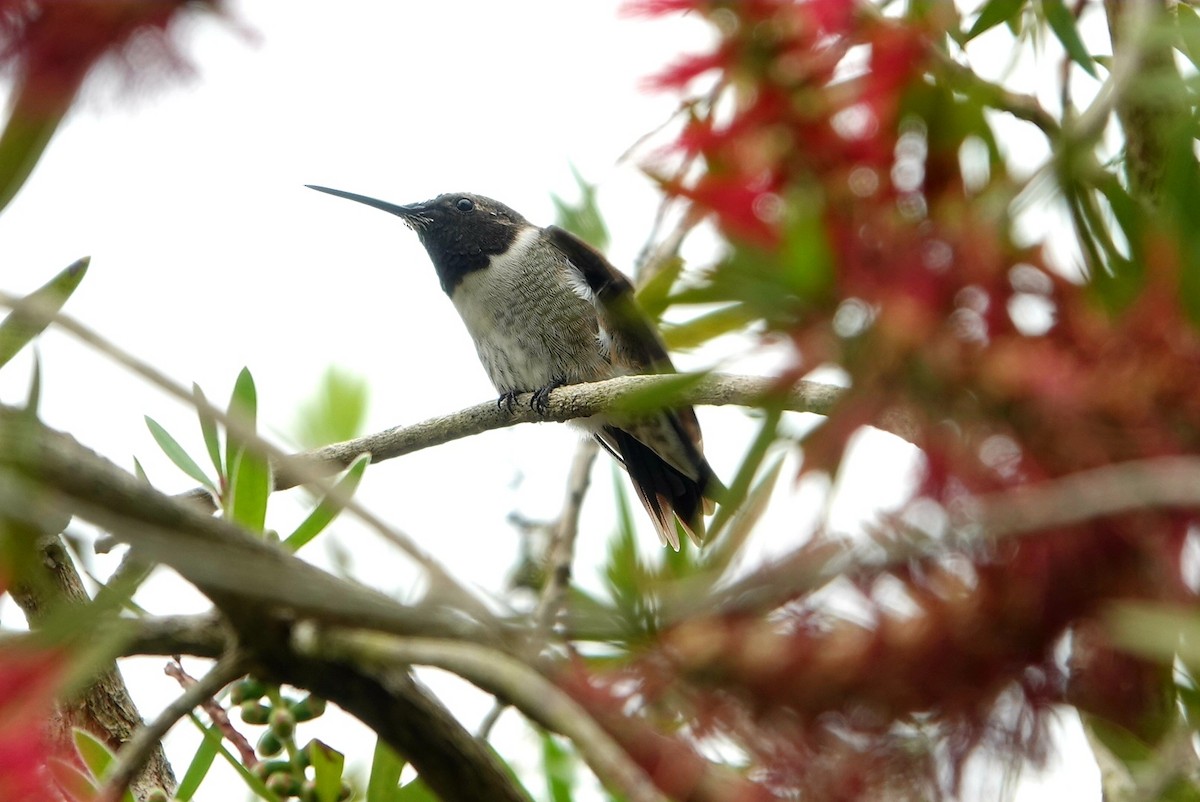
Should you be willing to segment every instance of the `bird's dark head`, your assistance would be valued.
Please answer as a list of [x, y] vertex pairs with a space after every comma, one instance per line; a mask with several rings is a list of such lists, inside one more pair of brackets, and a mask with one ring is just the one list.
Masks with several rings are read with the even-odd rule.
[[522, 231], [531, 225], [523, 216], [500, 202], [486, 197], [469, 193], [447, 193], [427, 201], [406, 205], [399, 205], [352, 193], [308, 184], [313, 189], [356, 201], [397, 215], [418, 234], [434, 265], [444, 290], [450, 294], [466, 274], [488, 267], [491, 256], [504, 253]]

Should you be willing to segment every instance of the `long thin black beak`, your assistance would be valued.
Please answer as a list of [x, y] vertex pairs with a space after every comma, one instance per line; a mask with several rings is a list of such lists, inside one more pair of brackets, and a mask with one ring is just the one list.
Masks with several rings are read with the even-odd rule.
[[419, 214], [419, 208], [415, 206], [406, 206], [394, 204], [362, 195], [316, 185], [304, 185], [307, 187], [322, 192], [362, 203], [396, 215], [406, 219], [410, 219]]

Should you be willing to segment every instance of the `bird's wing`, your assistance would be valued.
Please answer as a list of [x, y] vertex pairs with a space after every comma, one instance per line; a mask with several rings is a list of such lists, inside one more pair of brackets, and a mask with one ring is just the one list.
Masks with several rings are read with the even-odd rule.
[[[677, 516], [694, 543], [700, 544], [704, 534], [703, 515], [712, 510], [708, 492], [719, 484], [703, 455], [699, 424], [692, 408], [686, 406], [662, 411], [646, 419], [603, 426], [594, 434], [601, 444], [625, 465], [641, 502], [649, 512], [663, 541], [677, 550], [679, 546], [673, 522]], [[632, 282], [594, 248], [563, 229], [553, 225], [546, 230], [553, 244], [567, 255], [571, 267], [577, 274], [576, 291], [594, 305], [602, 335], [608, 338], [609, 361], [622, 373], [674, 373], [674, 369], [658, 330], [636, 301]]]
[[[610, 346], [609, 359], [620, 372], [640, 374], [667, 374], [675, 372], [662, 338], [654, 324], [637, 303], [632, 282], [597, 250], [571, 233], [552, 224], [546, 230], [552, 242], [566, 255], [590, 294], [590, 299], [596, 308], [600, 326], [607, 334]], [[700, 446], [701, 432], [694, 412], [689, 406], [675, 410], [679, 424], [687, 436]]]

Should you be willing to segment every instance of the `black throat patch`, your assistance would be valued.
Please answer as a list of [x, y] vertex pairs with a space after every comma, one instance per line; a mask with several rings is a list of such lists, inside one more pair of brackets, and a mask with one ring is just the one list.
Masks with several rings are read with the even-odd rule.
[[488, 267], [491, 256], [501, 254], [508, 250], [522, 230], [529, 225], [521, 215], [501, 203], [485, 197], [466, 193], [450, 193], [411, 207], [416, 213], [409, 221], [418, 234], [431, 259], [443, 290], [450, 296], [467, 274]]

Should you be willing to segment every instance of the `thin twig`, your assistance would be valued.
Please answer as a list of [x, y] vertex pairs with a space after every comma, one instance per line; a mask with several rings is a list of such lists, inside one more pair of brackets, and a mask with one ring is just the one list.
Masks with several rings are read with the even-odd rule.
[[[660, 388], [669, 388], [679, 382], [680, 376], [624, 376], [604, 381], [560, 387], [550, 393], [545, 414], [539, 414], [530, 407], [531, 394], [519, 395], [511, 413], [491, 401], [408, 426], [401, 426], [363, 437], [298, 454], [283, 462], [276, 473], [276, 489], [285, 489], [297, 483], [291, 473], [293, 463], [306, 463], [309, 473], [337, 471], [347, 466], [362, 453], [370, 453], [376, 463], [488, 431], [524, 423], [566, 421], [610, 411], [631, 397]], [[788, 388], [780, 388], [772, 378], [713, 373], [698, 379], [691, 385], [672, 393], [671, 404], [720, 406], [725, 405], [760, 406], [766, 399], [786, 410], [827, 414], [846, 390], [842, 387], [803, 380]], [[912, 436], [903, 420], [890, 420], [880, 423], [883, 428], [907, 439]]]
[[596, 441], [592, 439], [580, 441], [569, 473], [567, 494], [546, 554], [547, 575], [540, 599], [534, 614], [535, 643], [531, 651], [536, 653], [553, 634], [554, 625], [565, 600], [571, 581], [572, 566], [582, 504], [589, 485], [591, 469], [598, 452]]
[[167, 732], [184, 716], [227, 684], [245, 672], [242, 656], [237, 651], [223, 656], [205, 676], [188, 687], [151, 722], [134, 732], [133, 736], [118, 753], [104, 779], [104, 785], [98, 798], [102, 802], [115, 802], [122, 797], [136, 773]]
[[491, 731], [505, 710], [509, 708], [508, 704], [497, 699], [481, 721], [475, 736], [482, 740], [487, 740], [490, 735]]
[[327, 631], [312, 627], [297, 627], [294, 634], [295, 650], [302, 654], [320, 654], [326, 659], [332, 655], [361, 666], [393, 667], [407, 665], [433, 666], [455, 673], [484, 690], [508, 700], [534, 721], [571, 739], [585, 761], [602, 783], [632, 802], [666, 802], [644, 771], [634, 763], [616, 741], [574, 700], [530, 666], [506, 654], [473, 643], [421, 638], [396, 638], [368, 632]]
[[[259, 761], [254, 748], [245, 736], [235, 728], [224, 707], [211, 694], [201, 701], [200, 705], [226, 740], [235, 747], [245, 768], [253, 768]], [[164, 667], [164, 673], [176, 680], [185, 689], [193, 688], [199, 681], [188, 674], [178, 660], [173, 660]]]

